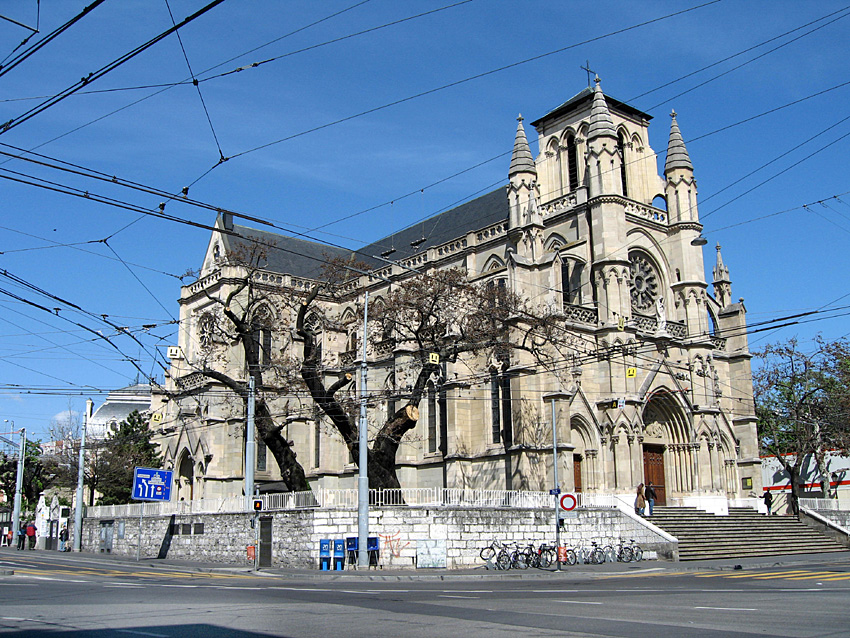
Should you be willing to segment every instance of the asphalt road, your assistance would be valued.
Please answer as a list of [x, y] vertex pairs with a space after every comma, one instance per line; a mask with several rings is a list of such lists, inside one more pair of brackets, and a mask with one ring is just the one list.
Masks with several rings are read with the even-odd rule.
[[522, 636], [600, 636], [669, 638], [731, 638], [749, 636], [842, 637], [850, 636], [850, 563], [844, 558], [735, 570], [651, 563], [618, 571], [523, 572], [521, 576], [491, 572], [435, 577], [369, 573], [339, 579], [319, 572], [259, 575], [233, 569], [197, 571], [190, 566], [155, 566], [58, 553], [6, 551], [0, 554], [0, 634], [33, 637], [133, 637], [173, 638], [326, 637], [494, 638]]

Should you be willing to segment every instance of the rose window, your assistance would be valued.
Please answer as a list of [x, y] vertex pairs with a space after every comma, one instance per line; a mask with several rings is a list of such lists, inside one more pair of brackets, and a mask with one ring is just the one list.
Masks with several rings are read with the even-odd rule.
[[658, 296], [658, 292], [659, 284], [658, 277], [652, 265], [647, 258], [639, 255], [632, 255], [630, 259], [631, 263], [631, 285], [630, 294], [632, 307], [637, 310], [645, 311], [652, 308]]

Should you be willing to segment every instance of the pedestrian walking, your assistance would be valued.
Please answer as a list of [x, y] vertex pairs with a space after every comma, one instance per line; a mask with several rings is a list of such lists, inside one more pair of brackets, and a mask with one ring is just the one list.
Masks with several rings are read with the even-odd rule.
[[653, 515], [655, 500], [656, 502], [657, 494], [650, 480], [645, 487], [645, 499], [648, 504], [648, 517]]
[[25, 532], [26, 536], [28, 540], [28, 547], [31, 551], [35, 549], [36, 541], [37, 528], [34, 522], [30, 522], [27, 526]]
[[644, 484], [640, 483], [637, 488], [636, 494], [635, 505], [635, 513], [639, 515], [643, 516], [645, 512], [646, 502], [644, 491]]
[[767, 489], [762, 497], [764, 502], [767, 509], [767, 515], [770, 516], [771, 514], [771, 509], [773, 500], [772, 493]]
[[59, 552], [66, 552], [66, 544], [68, 540], [68, 532], [67, 527], [63, 525], [59, 533]]
[[22, 523], [18, 531], [18, 535], [17, 550], [25, 550], [27, 536], [26, 535], [26, 525]]

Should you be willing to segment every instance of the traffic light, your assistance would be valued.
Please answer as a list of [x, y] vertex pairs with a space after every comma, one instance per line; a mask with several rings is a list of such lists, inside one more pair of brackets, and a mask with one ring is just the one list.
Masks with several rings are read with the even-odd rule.
[[253, 510], [256, 512], [262, 511], [263, 507], [263, 503], [262, 499], [253, 499]]

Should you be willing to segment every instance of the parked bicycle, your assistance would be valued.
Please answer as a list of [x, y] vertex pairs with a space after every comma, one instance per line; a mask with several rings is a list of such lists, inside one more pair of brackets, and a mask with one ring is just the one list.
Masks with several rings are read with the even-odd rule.
[[630, 539], [630, 545], [627, 547], [631, 550], [632, 556], [632, 560], [638, 562], [642, 560], [643, 556], [643, 551], [641, 547], [636, 543], [634, 539]]
[[579, 560], [585, 564], [601, 564], [605, 562], [605, 555], [603, 549], [593, 540], [590, 548], [586, 547], [581, 547], [576, 549], [577, 560]]
[[482, 559], [486, 561], [494, 561], [495, 567], [500, 570], [507, 570], [511, 568], [511, 557], [509, 551], [509, 544], [503, 543], [495, 539], [488, 545], [481, 549], [479, 554]]

